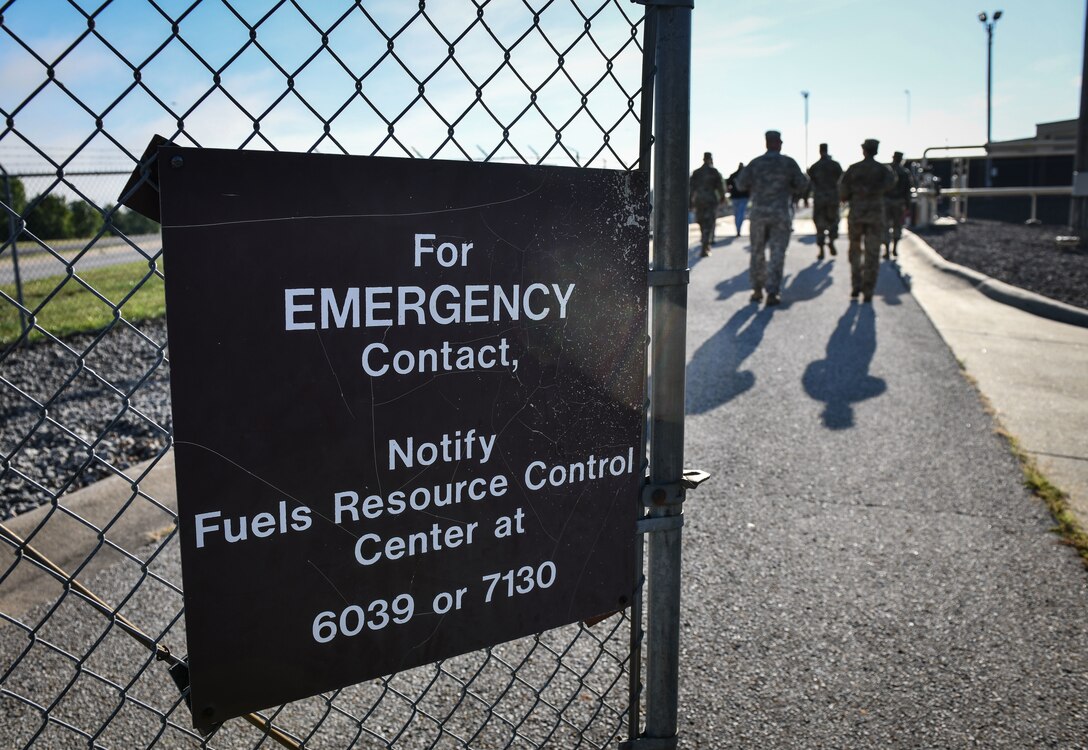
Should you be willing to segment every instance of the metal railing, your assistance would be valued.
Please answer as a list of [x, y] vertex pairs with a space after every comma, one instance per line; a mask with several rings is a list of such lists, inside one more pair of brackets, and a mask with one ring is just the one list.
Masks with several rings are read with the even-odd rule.
[[[0, 745], [7, 747], [469, 747], [604, 748], [625, 739], [631, 748], [676, 746], [680, 525], [684, 490], [695, 483], [682, 468], [686, 182], [691, 3], [614, 0], [552, 0], [535, 6], [512, 0], [372, 4], [357, 2], [191, 0], [175, 10], [153, 0], [45, 6], [35, 0], [7, 0], [0, 10], [0, 35], [11, 54], [0, 99], [0, 162], [6, 175], [26, 177], [21, 198], [9, 186], [0, 202], [8, 229], [0, 246], [0, 263], [12, 266], [12, 281], [0, 283], [0, 320], [16, 320], [15, 334], [0, 347], [0, 601]], [[250, 715], [205, 737], [193, 730], [184, 688], [184, 609], [172, 480], [169, 348], [162, 320], [133, 320], [128, 308], [135, 294], [160, 282], [166, 273], [156, 236], [117, 232], [119, 189], [95, 183], [103, 172], [131, 173], [155, 131], [178, 145], [473, 160], [648, 170], [652, 152], [656, 163], [653, 361], [648, 507], [641, 529], [650, 538], [648, 591], [628, 610], [594, 625], [572, 625]], [[94, 231], [69, 249], [26, 223], [33, 207], [51, 202], [91, 206]], [[93, 253], [112, 233], [145, 268], [128, 289], [106, 293], [89, 280]], [[61, 335], [49, 314], [72, 295], [107, 311], [108, 324], [81, 334]], [[32, 249], [56, 271], [25, 295], [26, 273], [16, 279], [17, 254]], [[644, 693], [642, 659], [649, 659]]]
[[1072, 196], [1072, 186], [1039, 186], [1033, 187], [968, 188], [950, 188], [941, 190], [941, 195], [956, 199], [962, 199], [964, 217], [967, 213], [970, 197], [1029, 197], [1031, 201], [1030, 216], [1026, 223], [1031, 224], [1037, 224], [1041, 222], [1037, 217], [1037, 201], [1039, 196]]

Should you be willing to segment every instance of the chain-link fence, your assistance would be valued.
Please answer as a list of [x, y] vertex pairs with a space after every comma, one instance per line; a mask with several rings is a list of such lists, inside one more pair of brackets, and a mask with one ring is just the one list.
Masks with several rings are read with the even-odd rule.
[[[0, 5], [2, 218], [0, 225], [0, 516], [3, 521], [0, 568], [0, 745], [11, 747], [606, 747], [638, 735], [642, 603], [599, 623], [570, 626], [319, 696], [228, 723], [207, 738], [194, 731], [185, 698], [183, 605], [173, 489], [168, 349], [163, 315], [160, 235], [117, 206], [124, 181], [154, 133], [180, 145], [648, 170], [654, 9], [622, 0], [365, 0], [330, 2], [295, 0], [9, 0]], [[290, 175], [276, 189], [291, 191]]]

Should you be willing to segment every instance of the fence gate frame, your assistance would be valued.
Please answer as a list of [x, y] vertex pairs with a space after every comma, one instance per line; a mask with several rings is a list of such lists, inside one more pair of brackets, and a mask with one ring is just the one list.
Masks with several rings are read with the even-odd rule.
[[[678, 723], [683, 504], [687, 493], [708, 477], [704, 472], [684, 469], [684, 443], [688, 261], [688, 168], [690, 153], [691, 26], [695, 0], [627, 0], [644, 8], [638, 169], [652, 176], [652, 258], [646, 274], [651, 295], [647, 345], [649, 369], [645, 434], [646, 473], [641, 495], [637, 572], [641, 579], [631, 606], [628, 673], [627, 739], [619, 744], [621, 750], [672, 750], [679, 746]], [[157, 659], [166, 663], [181, 689], [187, 684], [184, 661], [172, 655], [154, 634], [146, 634], [77, 579], [79, 572], [64, 571], [34, 549], [33, 536], [25, 540], [0, 523], [0, 541], [13, 550], [17, 560], [31, 562], [111, 621], [113, 626], [142, 643]], [[1, 250], [11, 249], [18, 292], [16, 304], [24, 332], [20, 342], [0, 354], [0, 362], [20, 345], [29, 343], [29, 329], [36, 326], [33, 312], [23, 299], [17, 243], [26, 222], [9, 208], [6, 212], [10, 239]], [[255, 714], [244, 717], [263, 732], [265, 739], [288, 748], [304, 747], [306, 743], [276, 728], [277, 711], [268, 718]], [[8, 170], [0, 166], [3, 183], [0, 199], [13, 206]], [[0, 623], [15, 623], [35, 637], [37, 631], [4, 614]], [[43, 728], [55, 719], [48, 717], [51, 707], [43, 709]], [[0, 678], [0, 696], [11, 695], [4, 683]], [[0, 569], [0, 583], [8, 575]]]
[[[647, 513], [639, 523], [647, 537], [647, 580], [646, 717], [644, 731], [636, 737], [638, 697], [632, 692], [631, 737], [622, 750], [671, 750], [678, 746], [679, 654], [683, 508], [687, 489], [693, 489], [708, 477], [703, 471], [684, 471], [684, 445], [687, 287], [688, 165], [690, 150], [691, 20], [695, 0], [634, 0], [647, 6], [644, 53], [647, 65], [654, 65], [653, 73], [645, 77], [642, 126], [645, 131], [653, 123], [653, 257], [647, 280], [652, 290], [651, 371], [649, 402], [649, 471], [642, 499]], [[633, 683], [639, 669], [633, 662], [631, 671]], [[640, 653], [632, 648], [633, 661]]]

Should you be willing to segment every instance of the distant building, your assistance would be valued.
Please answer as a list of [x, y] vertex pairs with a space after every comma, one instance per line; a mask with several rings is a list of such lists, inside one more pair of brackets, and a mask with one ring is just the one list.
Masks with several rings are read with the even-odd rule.
[[[1035, 137], [991, 142], [990, 152], [993, 168], [992, 187], [1072, 186], [1078, 121], [1075, 119], [1037, 124]], [[968, 217], [997, 219], [1014, 222], [1025, 222], [1030, 216], [1030, 197], [1015, 197], [969, 198]], [[941, 155], [928, 159], [944, 188], [951, 187], [951, 177], [956, 166], [967, 167], [968, 187], [982, 187], [985, 183], [985, 157], [956, 158]], [[1070, 196], [1038, 196], [1037, 217], [1045, 224], [1065, 225], [1069, 223]]]

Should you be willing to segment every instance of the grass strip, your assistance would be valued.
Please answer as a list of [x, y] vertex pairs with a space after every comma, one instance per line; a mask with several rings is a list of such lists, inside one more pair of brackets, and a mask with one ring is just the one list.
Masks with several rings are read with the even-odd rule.
[[993, 406], [978, 385], [977, 379], [967, 372], [965, 360], [957, 358], [957, 363], [963, 376], [972, 386], [979, 396], [985, 410], [994, 420], [996, 427], [996, 433], [1006, 441], [1012, 454], [1018, 459], [1024, 479], [1024, 486], [1038, 498], [1044, 502], [1056, 524], [1052, 531], [1062, 538], [1062, 542], [1070, 546], [1076, 550], [1086, 568], [1088, 568], [1088, 533], [1081, 525], [1070, 507], [1068, 494], [1049, 481], [1039, 468], [1033, 456], [1022, 448], [1017, 438], [1002, 425]]
[[1050, 482], [1040, 470], [1034, 458], [1024, 450], [1015, 437], [1002, 428], [998, 431], [1007, 441], [1013, 453], [1019, 460], [1024, 477], [1024, 485], [1045, 503], [1056, 523], [1055, 532], [1062, 537], [1064, 543], [1074, 548], [1080, 556], [1084, 565], [1088, 568], [1088, 533], [1082, 528], [1070, 507], [1068, 494]]
[[[23, 282], [24, 306], [33, 312], [45, 299], [49, 300], [35, 316], [36, 324], [58, 337], [100, 330], [106, 327], [115, 319], [118, 305], [122, 317], [133, 323], [161, 317], [165, 314], [164, 280], [151, 272], [146, 261], [136, 261], [79, 273], [79, 278], [108, 302], [90, 291], [74, 277], [61, 275]], [[18, 339], [22, 333], [19, 309], [0, 297], [0, 345], [6, 345]], [[16, 300], [15, 284], [2, 284], [0, 288], [6, 296]], [[32, 341], [42, 338], [41, 331], [33, 330], [28, 338]]]

